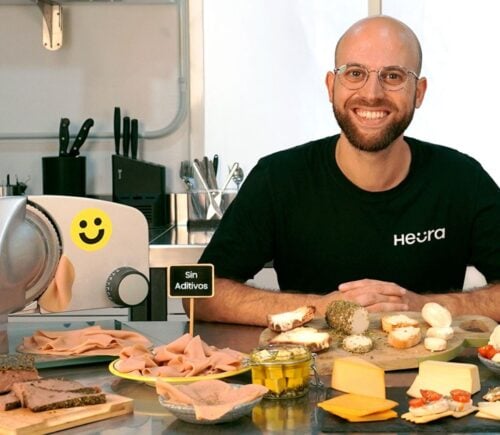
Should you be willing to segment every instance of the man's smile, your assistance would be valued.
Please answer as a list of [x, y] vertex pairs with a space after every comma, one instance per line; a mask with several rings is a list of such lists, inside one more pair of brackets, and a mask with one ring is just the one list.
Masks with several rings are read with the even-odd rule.
[[384, 111], [374, 111], [359, 109], [355, 109], [354, 111], [357, 116], [364, 119], [372, 120], [386, 118], [384, 117], [388, 116], [388, 112]]

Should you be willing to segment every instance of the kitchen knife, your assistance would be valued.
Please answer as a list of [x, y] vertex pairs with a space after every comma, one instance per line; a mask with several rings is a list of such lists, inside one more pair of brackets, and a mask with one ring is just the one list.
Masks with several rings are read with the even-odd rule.
[[121, 130], [121, 112], [120, 107], [115, 107], [114, 110], [114, 134], [115, 148], [115, 152], [118, 156], [120, 154], [120, 150]]
[[137, 158], [138, 144], [138, 120], [136, 119], [132, 119], [131, 124], [131, 158], [135, 160]]
[[94, 125], [94, 121], [92, 118], [88, 118], [88, 119], [84, 121], [80, 130], [77, 135], [73, 144], [69, 152], [69, 155], [75, 157], [79, 155], [79, 151], [81, 147], [84, 143], [87, 137], [91, 127]]
[[130, 118], [126, 115], [123, 119], [123, 155], [127, 158], [129, 153], [130, 139]]
[[61, 118], [60, 122], [59, 131], [59, 156], [67, 156], [68, 150], [67, 150], [69, 143], [69, 128], [70, 120], [67, 118]]

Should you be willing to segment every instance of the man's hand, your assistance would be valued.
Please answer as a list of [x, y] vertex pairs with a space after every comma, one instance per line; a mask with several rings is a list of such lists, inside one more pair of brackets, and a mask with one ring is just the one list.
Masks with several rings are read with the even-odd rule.
[[410, 307], [418, 305], [418, 295], [415, 294], [394, 283], [368, 279], [364, 279], [340, 284], [339, 289], [341, 299], [347, 300], [355, 302], [364, 307], [371, 312], [404, 311], [408, 311]]

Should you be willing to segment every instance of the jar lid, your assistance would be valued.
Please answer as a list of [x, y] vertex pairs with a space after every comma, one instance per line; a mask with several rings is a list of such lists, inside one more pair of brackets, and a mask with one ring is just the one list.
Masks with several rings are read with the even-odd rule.
[[273, 345], [262, 346], [257, 348], [252, 351], [249, 357], [250, 361], [255, 364], [292, 364], [309, 360], [312, 358], [311, 352], [304, 345], [280, 344], [271, 344]]

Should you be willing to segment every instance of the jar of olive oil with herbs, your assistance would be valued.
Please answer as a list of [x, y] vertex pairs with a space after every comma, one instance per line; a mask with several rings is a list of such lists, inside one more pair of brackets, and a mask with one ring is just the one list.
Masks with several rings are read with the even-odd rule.
[[269, 390], [264, 397], [272, 399], [288, 399], [300, 397], [306, 394], [309, 388], [309, 381], [313, 360], [312, 354], [305, 346], [297, 345], [270, 345], [254, 349], [251, 353], [249, 357], [252, 375], [252, 383], [266, 386]]

